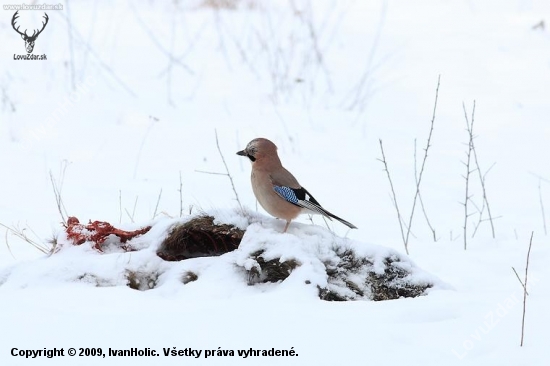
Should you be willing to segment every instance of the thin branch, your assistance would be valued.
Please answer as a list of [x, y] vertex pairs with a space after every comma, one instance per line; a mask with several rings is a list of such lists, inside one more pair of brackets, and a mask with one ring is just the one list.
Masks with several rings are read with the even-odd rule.
[[148, 127], [141, 141], [136, 158], [135, 166], [134, 167], [133, 178], [136, 179], [138, 167], [140, 162], [142, 151], [145, 144], [148, 136], [155, 124], [155, 123], [159, 121], [159, 119], [155, 117], [149, 115], [149, 119], [151, 122]]
[[227, 173], [227, 175], [230, 181], [236, 199], [238, 203], [241, 210], [243, 209], [237, 192], [234, 183], [233, 179], [230, 173], [226, 162], [223, 154], [219, 145], [219, 141], [218, 137], [217, 130], [215, 130], [216, 145], [221, 158]]
[[[174, 60], [174, 57], [170, 57], [168, 65], [167, 86], [166, 84], [167, 90], [167, 100], [169, 105], [175, 106], [172, 97], [172, 72]], [[174, 46], [175, 42], [176, 34], [175, 30], [176, 18], [178, 14], [177, 9], [174, 9], [173, 14], [171, 25], [170, 49], [169, 53], [173, 56], [174, 54]], [[177, 2], [174, 2], [174, 6], [177, 8], [178, 4]]]
[[361, 104], [366, 105], [365, 101], [370, 95], [370, 89], [373, 83], [369, 83], [372, 77], [373, 71], [374, 71], [372, 66], [378, 49], [383, 29], [386, 21], [387, 9], [387, 2], [383, 2], [377, 29], [372, 43], [367, 61], [367, 64], [362, 76], [359, 79], [358, 83], [354, 86], [353, 91], [355, 94], [353, 101], [348, 107], [351, 111]]
[[156, 204], [153, 216], [153, 220], [154, 219], [156, 218], [158, 209], [162, 194], [162, 189], [161, 187], [159, 194]]
[[466, 168], [466, 175], [464, 176], [465, 182], [465, 199], [463, 204], [464, 206], [464, 223], [463, 230], [464, 246], [464, 250], [468, 249], [467, 248], [467, 224], [469, 215], [468, 212], [468, 203], [472, 197], [469, 194], [469, 178], [471, 173], [470, 166], [473, 147], [473, 130], [475, 107], [475, 100], [474, 103], [472, 113], [472, 118], [471, 122], [469, 121], [465, 105], [463, 102], [463, 107], [467, 128], [469, 138], [467, 154], [467, 162], [464, 164]]
[[529, 294], [529, 292], [528, 294], [527, 289], [525, 285], [521, 279], [520, 278], [515, 268], [512, 265], [512, 268], [518, 280], [522, 286], [524, 290], [527, 294], [528, 296]]
[[332, 233], [333, 233], [332, 229], [330, 228], [328, 223], [324, 215], [321, 215], [321, 217], [325, 223], [326, 226], [328, 231]]
[[437, 83], [435, 99], [430, 129], [425, 149], [424, 150], [424, 155], [417, 181], [415, 194], [407, 228], [407, 234], [405, 238], [406, 247], [408, 247], [408, 241], [411, 227], [416, 205], [417, 199], [420, 193], [420, 186], [426, 162], [428, 154], [428, 151], [431, 145], [431, 140], [433, 132], [434, 124], [436, 113], [440, 83], [440, 74], [438, 77], [438, 83]]
[[[478, 223], [475, 227], [474, 232], [471, 237], [473, 238], [475, 235], [481, 223], [491, 220], [489, 218], [479, 219]], [[500, 216], [493, 217], [492, 220], [495, 221], [503, 217], [502, 215], [498, 215]], [[517, 240], [517, 235], [516, 238]]]
[[[432, 233], [434, 242], [437, 242], [436, 233], [435, 229], [432, 226], [428, 217], [423, 201], [421, 193], [419, 191], [419, 198], [423, 214], [430, 229]], [[419, 181], [418, 183], [417, 164], [417, 148], [416, 144], [417, 140], [415, 138], [414, 143], [414, 164], [415, 182], [418, 187]]]
[[15, 259], [16, 259], [13, 253], [9, 244], [8, 237], [9, 229], [6, 229], [5, 235], [5, 239], [6, 245], [11, 256]]
[[532, 244], [533, 234], [534, 234], [532, 231], [526, 261], [525, 275], [524, 286], [523, 309], [522, 317], [522, 321], [521, 340], [520, 345], [522, 348], [524, 341], [524, 328], [525, 324], [526, 304], [526, 299], [528, 294], [527, 291], [528, 273], [529, 261]]
[[[73, 37], [77, 38], [82, 44], [85, 48], [88, 53], [94, 57], [99, 65], [125, 90], [134, 97], [138, 97], [137, 96], [134, 91], [127, 86], [114, 72], [108, 64], [102, 61], [98, 54], [92, 49], [90, 45], [78, 31], [73, 27], [71, 28]], [[57, 12], [69, 25], [70, 23], [69, 18], [62, 13], [64, 12]]]
[[451, 229], [450, 234], [450, 240], [453, 241], [457, 240], [460, 236], [458, 233], [456, 237], [453, 237], [453, 232]]
[[125, 211], [128, 216], [130, 219], [133, 224], [135, 222], [134, 217], [135, 217], [135, 213], [139, 196], [136, 196], [133, 208], [132, 215], [125, 207]]
[[66, 165], [61, 171], [60, 183], [56, 183], [56, 182], [51, 171], [49, 172], [51, 184], [53, 189], [57, 207], [63, 223], [66, 223], [68, 215], [65, 207], [63, 202], [61, 193], [65, 175]]
[[72, 31], [73, 27], [72, 22], [70, 1], [68, 0], [66, 2], [67, 16], [68, 28], [67, 26], [68, 34], [69, 49], [70, 59], [70, 65], [71, 85], [73, 92], [76, 88], [75, 77], [74, 53], [73, 46], [73, 36]]
[[233, 191], [235, 195], [235, 198], [242, 212], [243, 208], [235, 187], [233, 179], [230, 173], [223, 154], [220, 147], [219, 142], [217, 131], [216, 129], [215, 132], [215, 136], [217, 149], [219, 153], [225, 168], [226, 172], [227, 173], [207, 172], [209, 171], [194, 170], [199, 173], [217, 175], [227, 176], [230, 182]]
[[[484, 208], [487, 207], [488, 216], [491, 227], [492, 235], [493, 239], [496, 237], [495, 232], [493, 220], [485, 186], [485, 180], [488, 173], [494, 165], [494, 163], [483, 175], [480, 166], [474, 142], [473, 128], [475, 108], [475, 99], [472, 112], [471, 124], [467, 124], [470, 137], [471, 141], [471, 146], [473, 154], [477, 172], [479, 177], [483, 195], [483, 209], [481, 210], [480, 217], [481, 218]], [[469, 131], [471, 127], [472, 131]]]
[[[420, 171], [417, 175], [416, 168], [416, 143], [415, 146], [415, 173], [416, 189], [410, 214], [408, 224], [402, 222], [402, 218], [397, 201], [395, 192], [388, 168], [383, 148], [382, 139], [379, 140], [382, 154], [382, 159], [379, 159], [384, 165], [390, 184], [394, 205], [396, 209], [402, 237], [405, 248], [407, 254], [409, 254], [408, 247], [408, 243], [411, 232], [411, 227], [417, 200], [420, 195], [420, 186], [426, 163], [429, 149], [431, 145], [431, 140], [433, 133], [435, 119], [437, 107], [439, 89], [440, 85], [440, 77], [439, 75], [437, 85], [434, 105], [430, 127], [425, 149], [424, 150], [424, 155]], [[404, 225], [407, 231], [405, 236], [403, 227]], [[433, 236], [435, 240], [435, 231], [432, 229]]]
[[130, 219], [133, 224], [134, 222], [134, 220], [132, 216], [128, 210], [128, 209], [125, 208], [125, 211], [127, 215]]
[[[307, 12], [295, 12], [295, 14], [302, 22], [306, 27], [308, 31], [311, 41], [312, 50], [315, 55], [315, 57], [318, 66], [324, 73], [329, 92], [333, 92], [333, 87], [332, 82], [329, 71], [325, 64], [323, 55], [321, 51], [317, 34], [316, 30], [313, 24], [312, 17], [312, 8], [311, 3], [308, 3], [309, 7]], [[308, 17], [306, 18], [306, 13]]]
[[547, 230], [545, 214], [545, 210], [542, 197], [541, 183], [541, 179], [539, 179], [538, 189], [539, 195], [539, 200], [541, 209], [541, 213], [543, 222], [543, 226], [545, 235], [547, 235]]
[[539, 175], [535, 173], [531, 172], [528, 172], [532, 175], [545, 182], [546, 183], [550, 183], [550, 180]]
[[188, 65], [184, 64], [181, 60], [177, 59], [169, 50], [168, 51], [156, 36], [157, 33], [150, 29], [146, 22], [142, 19], [139, 13], [135, 7], [133, 2], [130, 6], [134, 14], [136, 19], [147, 35], [160, 52], [166, 56], [172, 63], [179, 66], [184, 70], [193, 76], [195, 74]]
[[[31, 239], [25, 232], [26, 228], [21, 229], [17, 226], [10, 227], [4, 224], [0, 223], [0, 226], [3, 227], [13, 235], [26, 242], [32, 245], [36, 249], [45, 254], [51, 254], [51, 248], [49, 248], [43, 244], [37, 242]], [[7, 233], [6, 238], [7, 240]]]
[[121, 190], [119, 190], [119, 223], [121, 223], [122, 217], [122, 205]]
[[206, 174], [216, 175], [223, 176], [227, 176], [227, 173], [222, 173], [214, 172], [199, 170], [195, 170], [195, 172]]
[[138, 197], [140, 196], [136, 196], [136, 197], [133, 208], [132, 214], [132, 222], [134, 222], [133, 220], [134, 220], [136, 208], [137, 207]]
[[183, 206], [182, 189], [182, 178], [181, 171], [179, 171], [179, 189], [180, 207], [180, 212], [179, 217], [182, 217], [183, 215]]
[[[489, 218], [483, 218], [483, 214], [485, 211], [486, 206], [486, 202], [489, 202], [484, 198], [486, 198], [486, 194], [483, 199], [482, 202], [482, 206], [480, 210], [475, 203], [476, 202], [471, 201], [471, 202], [478, 211], [479, 213], [479, 218], [478, 222], [475, 226], [474, 232], [473, 233], [471, 237], [474, 238], [482, 222], [487, 221], [492, 221], [502, 217], [503, 216], [494, 217], [493, 218], [491, 214], [489, 214]], [[484, 183], [487, 175], [492, 169], [496, 164], [497, 163], [493, 163], [487, 170], [483, 175], [481, 179], [482, 179]], [[476, 170], [479, 172], [479, 166]], [[474, 144], [474, 148], [475, 150], [475, 146]]]
[[379, 142], [382, 155], [382, 159], [378, 159], [384, 164], [384, 170], [387, 174], [392, 194], [392, 198], [396, 211], [402, 238], [405, 248], [407, 254], [409, 253], [408, 251], [407, 242], [406, 242], [403, 228], [402, 219], [399, 208], [393, 184], [388, 167], [383, 148], [383, 143], [381, 139], [379, 139]]

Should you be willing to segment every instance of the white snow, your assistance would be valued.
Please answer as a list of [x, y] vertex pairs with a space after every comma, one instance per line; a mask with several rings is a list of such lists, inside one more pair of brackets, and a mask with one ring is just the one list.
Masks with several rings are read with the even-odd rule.
[[[34, 55], [47, 54], [47, 61], [16, 61], [13, 54], [25, 54], [24, 42], [9, 24], [15, 10], [2, 10], [0, 30], [0, 224], [22, 229], [37, 242], [63, 235], [51, 179], [59, 186], [67, 213], [85, 222], [98, 219], [128, 230], [155, 223], [151, 231], [133, 241], [141, 250], [127, 254], [111, 248], [101, 255], [88, 244], [66, 247], [49, 257], [4, 230], [0, 244], [0, 365], [84, 365], [159, 364], [362, 365], [378, 363], [420, 365], [548, 365], [547, 332], [550, 316], [548, 221], [550, 134], [550, 2], [542, 0], [313, 1], [241, 1], [237, 9], [214, 9], [197, 0], [189, 2], [66, 2], [62, 11], [48, 10], [49, 24], [36, 40]], [[368, 301], [328, 302], [317, 299], [317, 286], [326, 282], [321, 263], [333, 257], [332, 246], [348, 246], [377, 260], [390, 253], [403, 259], [400, 265], [412, 268], [414, 281], [435, 281], [438, 285], [419, 298], [376, 302]], [[254, 137], [266, 137], [277, 143], [282, 162], [325, 208], [359, 227], [356, 231], [329, 220], [330, 232], [319, 217], [293, 221], [288, 234], [279, 233], [285, 224], [258, 210], [250, 186], [249, 161], [234, 154]], [[155, 256], [160, 241], [171, 225], [201, 212], [213, 213], [217, 220], [248, 229], [240, 248], [223, 256], [168, 263]], [[485, 183], [497, 234], [493, 237], [485, 213], [474, 237], [480, 214], [469, 204], [468, 249], [463, 249], [466, 133], [462, 102], [470, 114], [475, 99], [475, 146], [482, 172], [488, 171]], [[407, 223], [415, 193], [414, 142], [416, 138], [418, 168], [423, 158], [439, 74], [441, 78], [434, 130], [420, 191], [425, 209], [436, 234], [436, 243], [417, 202], [407, 258], [382, 163], [378, 139], [382, 140], [403, 220]], [[39, 350], [69, 348], [155, 349], [159, 357], [66, 357], [29, 359], [11, 356], [12, 349]], [[302, 264], [283, 282], [248, 286], [245, 269], [257, 265], [247, 255], [262, 248], [265, 258], [295, 259]], [[295, 350], [298, 357], [204, 357], [206, 351], [220, 348], [224, 350]], [[523, 278], [531, 231], [534, 235], [530, 259], [524, 347], [520, 347], [523, 290], [511, 267]], [[144, 282], [157, 281], [154, 289], [140, 292], [127, 287], [127, 270], [139, 274]], [[215, 133], [246, 215], [241, 215], [228, 177], [198, 172], [226, 173], [215, 142]], [[22, 10], [17, 23], [30, 28], [41, 24], [42, 11]], [[163, 355], [163, 348], [204, 350], [200, 359]], [[476, 170], [471, 176], [472, 201], [481, 209], [483, 199]], [[188, 272], [198, 273], [199, 279], [184, 285], [180, 279]]]

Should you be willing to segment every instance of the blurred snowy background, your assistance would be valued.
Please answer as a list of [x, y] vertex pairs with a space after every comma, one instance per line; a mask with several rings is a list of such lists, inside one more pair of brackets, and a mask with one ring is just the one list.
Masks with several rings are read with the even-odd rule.
[[[47, 60], [14, 60], [14, 55], [25, 54], [24, 42], [11, 26], [14, 3], [2, 0], [0, 31], [0, 224], [25, 230], [36, 240], [47, 240], [61, 225], [51, 180], [59, 187], [67, 213], [82, 220], [104, 220], [113, 223], [146, 222], [164, 215], [177, 216], [183, 211], [233, 208], [237, 205], [229, 179], [196, 171], [226, 172], [215, 141], [215, 131], [241, 202], [254, 210], [257, 204], [250, 188], [248, 162], [234, 154], [254, 137], [266, 137], [277, 143], [283, 164], [329, 210], [360, 227], [352, 232], [337, 223], [329, 223], [336, 234], [405, 251], [378, 140], [382, 141], [401, 213], [407, 223], [415, 194], [415, 139], [419, 170], [430, 127], [439, 76], [440, 86], [432, 139], [420, 189], [425, 212], [435, 233], [436, 242], [417, 201], [409, 245], [411, 257], [419, 266], [454, 286], [455, 291], [431, 293], [427, 298], [372, 304], [346, 304], [345, 317], [339, 304], [297, 305], [299, 316], [288, 321], [280, 314], [266, 322], [304, 322], [293, 338], [298, 349], [302, 345], [300, 364], [366, 363], [394, 358], [414, 364], [454, 364], [545, 365], [550, 362], [544, 346], [550, 290], [543, 283], [531, 292], [529, 348], [519, 350], [521, 305], [501, 320], [500, 329], [472, 338], [487, 314], [512, 294], [522, 290], [510, 266], [523, 273], [530, 234], [534, 232], [530, 271], [543, 279], [549, 275], [546, 263], [550, 255], [545, 208], [550, 216], [550, 2], [543, 0], [427, 0], [423, 2], [370, 0], [290, 0], [118, 1], [62, 1], [63, 10], [48, 10], [49, 22], [36, 41], [34, 55], [47, 54]], [[467, 234], [468, 250], [464, 252], [465, 180], [468, 140], [463, 102], [470, 117], [475, 99], [474, 143], [494, 221], [494, 238], [483, 201], [483, 192], [474, 165], [470, 177]], [[42, 254], [7, 232], [0, 248], [0, 266], [10, 266]], [[2, 302], [22, 316], [40, 316], [20, 305], [51, 293], [62, 298], [69, 295], [63, 286], [53, 292], [40, 289], [14, 296], [0, 288]], [[341, 358], [323, 355], [331, 341], [312, 331], [309, 307], [332, 331], [347, 334], [336, 346]], [[21, 10], [18, 24], [31, 29], [41, 27], [43, 11]], [[222, 339], [235, 324], [224, 320], [213, 339]], [[275, 299], [284, 310], [293, 311], [292, 299]], [[81, 290], [83, 300], [96, 295], [96, 289]], [[301, 340], [311, 336], [315, 345], [306, 347]], [[15, 364], [5, 348], [0, 357]], [[181, 304], [162, 304], [175, 312]], [[314, 218], [315, 225], [326, 225], [320, 218]], [[141, 302], [137, 294], [123, 294]], [[43, 306], [55, 308], [56, 299]], [[229, 307], [251, 307], [237, 302]], [[166, 340], [176, 337], [167, 331]]]

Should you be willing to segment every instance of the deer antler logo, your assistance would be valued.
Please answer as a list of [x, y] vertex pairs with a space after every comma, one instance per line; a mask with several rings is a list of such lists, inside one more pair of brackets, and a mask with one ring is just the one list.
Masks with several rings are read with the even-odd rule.
[[14, 30], [21, 35], [22, 39], [25, 41], [25, 45], [27, 53], [32, 53], [36, 40], [39, 34], [43, 31], [47, 24], [49, 19], [48, 14], [44, 13], [45, 22], [42, 23], [43, 25], [41, 30], [33, 30], [33, 34], [31, 36], [27, 35], [27, 29], [24, 33], [19, 31], [19, 26], [16, 27], [15, 23], [17, 18], [19, 17], [17, 10], [12, 18], [11, 24]]

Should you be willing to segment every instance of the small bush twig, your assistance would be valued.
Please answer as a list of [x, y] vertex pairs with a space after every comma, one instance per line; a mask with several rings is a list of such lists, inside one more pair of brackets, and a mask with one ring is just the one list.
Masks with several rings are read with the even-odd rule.
[[[434, 242], [437, 242], [436, 232], [431, 223], [428, 217], [420, 191], [419, 192], [418, 197], [420, 202], [422, 211], [428, 226], [432, 234]], [[419, 185], [417, 169], [417, 148], [416, 144], [417, 140], [415, 138], [414, 143], [414, 164], [415, 182], [417, 186]]]
[[136, 179], [138, 167], [140, 162], [142, 151], [147, 139], [147, 138], [155, 124], [155, 123], [159, 121], [159, 119], [153, 116], [149, 116], [149, 119], [150, 123], [141, 141], [136, 157], [136, 161], [134, 166], [133, 177], [135, 179]]
[[179, 171], [179, 190], [180, 208], [179, 217], [182, 217], [183, 215], [183, 205], [182, 188], [182, 178], [181, 171]]
[[440, 84], [440, 76], [438, 76], [438, 83], [437, 83], [435, 99], [432, 117], [430, 126], [430, 130], [428, 136], [426, 146], [424, 150], [424, 155], [420, 170], [416, 184], [416, 190], [410, 215], [409, 220], [407, 227], [407, 234], [405, 239], [406, 243], [406, 246], [408, 246], [408, 241], [410, 233], [411, 227], [416, 205], [417, 199], [420, 193], [420, 186], [426, 162], [428, 154], [428, 151], [431, 145], [431, 140], [433, 132], [435, 118], [437, 106], [438, 96]]
[[54, 179], [52, 171], [49, 172], [51, 182], [54, 193], [57, 208], [60, 215], [63, 223], [66, 224], [68, 216], [62, 197], [62, 192], [65, 176], [67, 166], [67, 162], [65, 160], [62, 164], [59, 181], [58, 182]]
[[402, 238], [405, 248], [407, 254], [409, 254], [406, 239], [405, 241], [405, 236], [403, 228], [402, 215], [401, 215], [395, 192], [390, 174], [385, 156], [383, 147], [383, 143], [381, 139], [379, 139], [379, 142], [382, 155], [382, 159], [377, 159], [384, 164], [384, 171], [386, 172], [389, 182], [391, 190], [393, 203], [396, 210], [397, 215], [400, 229]]
[[[471, 147], [478, 176], [479, 178], [483, 196], [482, 207], [480, 211], [480, 217], [476, 228], [473, 235], [477, 232], [477, 229], [482, 221], [489, 221], [491, 228], [492, 236], [494, 240], [495, 236], [494, 219], [492, 215], [489, 202], [487, 197], [487, 193], [485, 183], [487, 174], [491, 171], [495, 164], [491, 165], [488, 170], [483, 174], [480, 166], [476, 148], [475, 147], [475, 136], [473, 132], [473, 127], [475, 108], [475, 100], [472, 112], [471, 122], [469, 125], [467, 122], [467, 128], [471, 143]], [[482, 218], [485, 208], [487, 208], [488, 218], [487, 220], [483, 220]], [[463, 103], [464, 110], [465, 108]]]
[[156, 204], [155, 209], [153, 215], [153, 219], [155, 219], [156, 218], [158, 209], [162, 194], [162, 189], [161, 187], [159, 194]]
[[[383, 163], [389, 180], [393, 198], [394, 206], [397, 212], [402, 238], [405, 248], [407, 254], [409, 254], [408, 247], [408, 243], [411, 232], [412, 221], [414, 216], [417, 201], [420, 195], [420, 186], [426, 163], [433, 133], [435, 119], [437, 107], [439, 89], [440, 85], [440, 77], [439, 75], [436, 90], [435, 100], [430, 127], [425, 149], [424, 147], [424, 155], [419, 173], [416, 172], [416, 143], [415, 146], [415, 177], [416, 189], [409, 219], [407, 224], [402, 223], [402, 217], [397, 202], [395, 193], [387, 165], [383, 149], [382, 140], [380, 140], [380, 145], [382, 153], [382, 159], [377, 159]], [[435, 232], [430, 226], [435, 240]], [[405, 235], [403, 227], [404, 225], [407, 231]]]
[[225, 168], [226, 172], [227, 173], [208, 172], [210, 171], [194, 170], [197, 172], [205, 174], [219, 175], [223, 176], [227, 176], [230, 182], [233, 191], [235, 195], [235, 198], [241, 210], [243, 210], [243, 208], [237, 192], [234, 183], [232, 176], [230, 173], [223, 154], [220, 147], [217, 132], [217, 130], [215, 130], [215, 136], [217, 149], [219, 153]]
[[532, 232], [531, 235], [526, 259], [525, 276], [523, 283], [514, 267], [512, 268], [523, 288], [523, 306], [522, 317], [521, 334], [521, 338], [520, 345], [522, 348], [524, 341], [525, 320], [526, 310], [526, 300], [528, 295], [529, 295], [527, 291], [528, 273], [529, 262], [533, 236], [534, 232]]
[[[52, 249], [42, 243], [40, 243], [30, 238], [25, 231], [29, 228], [21, 228], [18, 226], [8, 226], [4, 224], [0, 223], [0, 226], [6, 229], [9, 233], [30, 244], [36, 249], [45, 254], [50, 254], [52, 251]], [[7, 242], [7, 232], [6, 234], [6, 244]], [[10, 248], [9, 245], [8, 243], [8, 248]], [[32, 233], [36, 236], [34, 232]], [[11, 254], [11, 248], [10, 251]]]
[[132, 214], [125, 208], [125, 211], [127, 215], [130, 219], [133, 224], [135, 222], [134, 217], [135, 217], [135, 213], [139, 196], [136, 196], [134, 203]]
[[8, 235], [9, 231], [10, 233], [9, 229], [6, 229], [5, 235], [5, 239], [6, 245], [10, 254], [12, 257], [12, 258], [16, 259], [13, 253], [9, 244]]
[[[493, 221], [502, 217], [502, 216], [493, 217], [490, 211], [490, 208], [488, 204], [488, 201], [485, 189], [485, 180], [487, 175], [497, 163], [493, 163], [482, 176], [480, 174], [480, 181], [484, 182], [481, 185], [483, 193], [483, 198], [481, 210], [477, 207], [479, 214], [479, 219], [476, 225], [473, 233], [471, 237], [474, 238], [482, 222], [490, 221], [492, 230], [493, 238], [495, 238], [495, 233], [494, 228]], [[487, 206], [488, 212], [488, 218], [483, 218], [483, 214]], [[478, 172], [481, 171], [478, 164], [476, 164]], [[474, 146], [474, 157], [476, 156], [475, 151], [475, 143]]]
[[541, 183], [541, 179], [539, 179], [538, 189], [539, 197], [539, 201], [541, 209], [541, 213], [542, 217], [544, 232], [546, 236], [547, 234], [547, 230], [545, 214], [545, 210], [542, 197]]
[[475, 100], [474, 102], [472, 112], [471, 122], [469, 121], [465, 105], [463, 102], [463, 107], [467, 128], [468, 135], [469, 139], [468, 143], [468, 147], [466, 155], [466, 162], [462, 162], [466, 168], [466, 173], [463, 177], [465, 180], [465, 197], [463, 205], [464, 207], [464, 224], [463, 228], [464, 250], [468, 249], [467, 248], [467, 225], [470, 214], [468, 214], [468, 202], [472, 199], [469, 190], [470, 176], [472, 172], [471, 167], [470, 169], [473, 147], [473, 137], [474, 139], [473, 130], [475, 110]]
[[121, 223], [122, 217], [122, 199], [121, 194], [122, 196], [121, 190], [119, 190], [119, 224]]

